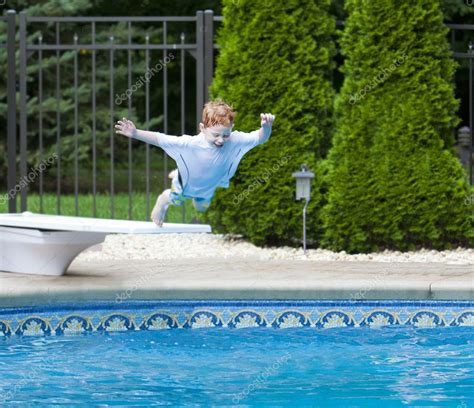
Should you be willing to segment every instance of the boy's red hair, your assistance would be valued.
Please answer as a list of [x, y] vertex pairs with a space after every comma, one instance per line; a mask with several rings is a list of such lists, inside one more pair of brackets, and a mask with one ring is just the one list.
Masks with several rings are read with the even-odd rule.
[[235, 117], [237, 113], [233, 109], [230, 105], [221, 100], [217, 100], [215, 101], [211, 101], [205, 104], [202, 115], [202, 122], [205, 127], [219, 126], [230, 127], [233, 123]]

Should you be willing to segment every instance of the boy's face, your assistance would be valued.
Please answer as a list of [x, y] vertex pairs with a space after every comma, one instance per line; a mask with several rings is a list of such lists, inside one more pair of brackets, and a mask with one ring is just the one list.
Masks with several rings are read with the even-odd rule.
[[215, 145], [216, 147], [221, 148], [224, 144], [229, 138], [232, 130], [233, 124], [229, 127], [227, 127], [220, 125], [210, 127], [206, 127], [200, 122], [200, 130], [204, 133], [206, 140], [210, 143]]

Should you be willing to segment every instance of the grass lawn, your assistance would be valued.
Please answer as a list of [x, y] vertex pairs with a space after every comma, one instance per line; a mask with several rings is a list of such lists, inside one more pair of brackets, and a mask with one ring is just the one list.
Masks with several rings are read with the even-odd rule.
[[[184, 222], [188, 223], [197, 218], [198, 213], [194, 210], [191, 200], [187, 200], [184, 206], [180, 207], [172, 206], [168, 208], [167, 216], [165, 221], [179, 223]], [[131, 204], [132, 220], [143, 221], [151, 221], [147, 212], [146, 197], [146, 193], [133, 193], [131, 199]], [[114, 195], [114, 219], [129, 219], [129, 204], [128, 193], [118, 193]], [[96, 194], [96, 218], [111, 218], [111, 196], [108, 194]], [[93, 198], [92, 194], [83, 194], [78, 196], [78, 216], [87, 217], [93, 217]], [[76, 216], [75, 201], [74, 195], [62, 195], [60, 198], [60, 214], [65, 215]], [[57, 195], [52, 193], [50, 194], [43, 194], [43, 214], [58, 214], [57, 209]], [[40, 198], [39, 194], [29, 192], [27, 202], [27, 210], [36, 213], [41, 213], [40, 208]], [[8, 203], [0, 199], [0, 213], [4, 213], [8, 212]], [[156, 196], [150, 196], [150, 214], [156, 200]], [[17, 211], [20, 212], [20, 198], [18, 195], [17, 200]]]

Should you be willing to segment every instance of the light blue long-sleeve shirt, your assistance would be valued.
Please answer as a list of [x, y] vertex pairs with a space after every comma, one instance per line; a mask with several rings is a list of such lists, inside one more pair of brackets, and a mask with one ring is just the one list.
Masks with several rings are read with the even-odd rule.
[[233, 131], [222, 147], [218, 147], [206, 140], [205, 136], [202, 132], [195, 136], [186, 135], [180, 136], [170, 136], [156, 131], [156, 145], [164, 149], [166, 153], [176, 161], [182, 182], [183, 192], [184, 197], [211, 199], [217, 187], [228, 188], [229, 180], [233, 177], [244, 154], [259, 144], [264, 142], [268, 139], [269, 131], [261, 141], [259, 137], [259, 129], [249, 133]]

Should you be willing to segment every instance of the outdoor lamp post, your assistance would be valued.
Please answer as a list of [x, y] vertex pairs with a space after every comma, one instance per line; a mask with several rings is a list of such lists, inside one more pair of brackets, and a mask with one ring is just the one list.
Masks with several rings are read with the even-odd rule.
[[471, 144], [471, 140], [470, 127], [465, 126], [458, 129], [458, 139], [457, 143], [458, 153], [460, 160], [463, 166], [466, 170], [469, 176], [469, 165], [470, 161], [469, 157], [471, 153], [470, 148]]
[[305, 164], [301, 164], [301, 171], [292, 173], [292, 176], [296, 178], [296, 200], [306, 199], [306, 201], [303, 210], [303, 245], [304, 253], [306, 256], [306, 211], [308, 204], [310, 200], [311, 184], [311, 179], [314, 178], [314, 173], [308, 170], [308, 168]]

